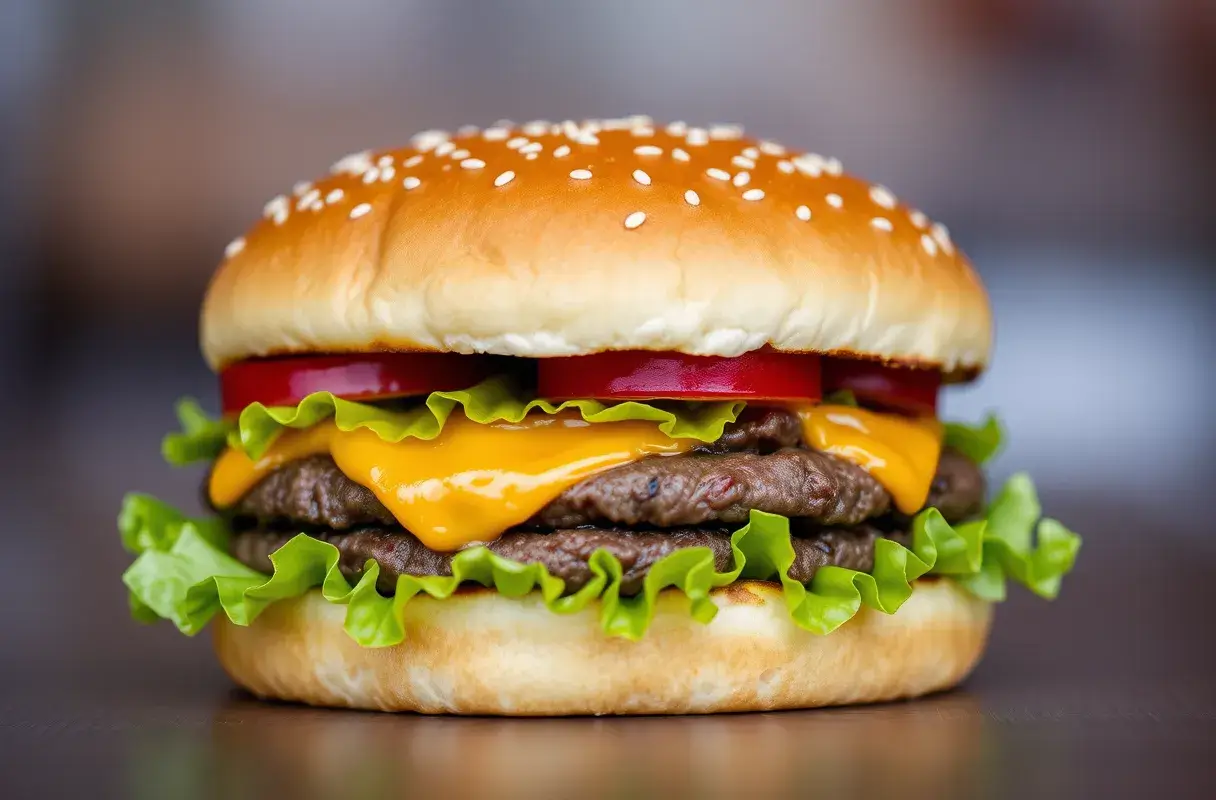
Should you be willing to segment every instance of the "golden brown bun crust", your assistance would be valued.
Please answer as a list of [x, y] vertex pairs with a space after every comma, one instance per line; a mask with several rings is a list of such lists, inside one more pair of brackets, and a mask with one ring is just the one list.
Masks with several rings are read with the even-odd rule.
[[735, 129], [655, 128], [645, 117], [627, 121], [493, 128], [458, 136], [419, 135], [410, 148], [348, 155], [325, 177], [269, 202], [261, 222], [231, 244], [204, 301], [201, 336], [204, 354], [214, 369], [251, 356], [386, 349], [494, 353], [536, 358], [638, 348], [730, 357], [766, 345], [785, 351], [839, 352], [940, 367], [953, 376], [975, 374], [987, 363], [991, 340], [991, 312], [980, 280], [944, 230], [879, 187], [842, 173], [838, 162], [745, 137]]
[[881, 701], [920, 695], [957, 685], [971, 671], [983, 651], [991, 620], [991, 607], [946, 579], [919, 581], [911, 598], [894, 616], [866, 609], [828, 637], [809, 634], [791, 622], [778, 584], [746, 581], [713, 592], [721, 613], [707, 626], [690, 619], [687, 598], [674, 590], [661, 593], [653, 626], [639, 643], [603, 635], [594, 606], [569, 616], [550, 613], [535, 596], [512, 600], [486, 589], [465, 590], [444, 601], [419, 595], [405, 607], [406, 642], [388, 649], [360, 648], [342, 629], [345, 608], [325, 602], [318, 591], [270, 606], [249, 628], [236, 626], [223, 617], [213, 631], [219, 661], [234, 681], [259, 696], [322, 705], [397, 711], [528, 716], [590, 714], [673, 714], [774, 710]]

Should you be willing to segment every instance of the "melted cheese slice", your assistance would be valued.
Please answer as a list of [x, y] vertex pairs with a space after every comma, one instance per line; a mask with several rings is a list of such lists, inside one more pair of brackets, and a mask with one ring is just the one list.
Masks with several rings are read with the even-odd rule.
[[796, 409], [802, 421], [805, 442], [811, 447], [853, 462], [872, 474], [890, 493], [897, 509], [906, 514], [914, 513], [924, 506], [939, 461], [943, 431], [941, 423], [933, 418], [914, 419], [846, 406], [820, 405]]
[[667, 437], [653, 422], [587, 423], [576, 415], [535, 415], [517, 423], [475, 424], [460, 414], [452, 414], [436, 440], [407, 439], [394, 443], [384, 441], [367, 428], [342, 433], [330, 421], [305, 430], [284, 432], [256, 462], [237, 449], [228, 448], [215, 463], [209, 486], [210, 499], [218, 508], [233, 505], [272, 471], [288, 462], [312, 455], [328, 453], [346, 476], [370, 490], [401, 524], [432, 550], [451, 551], [473, 542], [493, 540], [508, 528], [524, 522], [570, 486], [598, 472], [654, 454], [676, 454], [692, 448], [697, 441]]

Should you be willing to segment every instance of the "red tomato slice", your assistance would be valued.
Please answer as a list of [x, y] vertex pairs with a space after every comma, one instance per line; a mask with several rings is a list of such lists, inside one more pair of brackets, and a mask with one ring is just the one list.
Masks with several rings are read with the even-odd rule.
[[223, 370], [220, 376], [222, 407], [225, 413], [238, 413], [249, 404], [259, 402], [269, 406], [293, 405], [312, 392], [326, 391], [347, 399], [360, 400], [426, 394], [430, 392], [467, 388], [503, 370], [499, 359], [490, 356], [464, 355], [448, 353], [369, 353], [363, 354], [288, 357], [249, 360], [236, 363]]
[[862, 405], [879, 407], [919, 414], [935, 414], [941, 381], [941, 373], [933, 369], [888, 366], [878, 362], [847, 358], [825, 357], [823, 361], [823, 387], [826, 394], [841, 390], [849, 390]]
[[700, 400], [741, 399], [752, 400], [817, 400], [821, 397], [819, 356], [812, 354], [783, 353], [761, 349], [736, 357], [694, 356], [668, 352], [632, 351], [612, 351], [587, 356], [541, 359], [538, 365], [538, 395], [560, 400], [582, 398], [619, 399], [643, 399], [666, 398]]

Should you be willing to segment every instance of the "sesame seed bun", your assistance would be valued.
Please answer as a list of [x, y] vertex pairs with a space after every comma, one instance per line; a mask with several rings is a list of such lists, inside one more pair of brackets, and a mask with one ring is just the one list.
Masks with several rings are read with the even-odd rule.
[[258, 224], [230, 244], [205, 299], [201, 325], [203, 353], [214, 369], [248, 357], [291, 353], [393, 350], [480, 352], [533, 357], [575, 355], [615, 349], [644, 349], [731, 356], [768, 345], [783, 351], [836, 352], [939, 367], [953, 378], [974, 376], [986, 365], [991, 341], [991, 314], [982, 284], [944, 228], [896, 200], [889, 190], [844, 174], [838, 161], [746, 137], [736, 127], [693, 128], [679, 123], [657, 128], [645, 117], [624, 120], [494, 127], [453, 137], [439, 132], [420, 133], [407, 148], [350, 155], [334, 165], [329, 175], [269, 201]]
[[706, 626], [691, 619], [686, 596], [669, 589], [658, 596], [656, 616], [646, 636], [637, 643], [606, 636], [599, 627], [597, 603], [569, 616], [550, 613], [535, 595], [510, 599], [485, 588], [466, 589], [443, 601], [420, 595], [405, 606], [406, 642], [389, 648], [360, 648], [342, 629], [345, 607], [327, 603], [317, 591], [270, 606], [250, 627], [240, 627], [222, 618], [214, 627], [214, 644], [221, 664], [235, 682], [259, 696], [318, 705], [427, 713], [537, 715], [707, 713], [805, 708], [912, 697], [952, 687], [968, 675], [982, 654], [991, 620], [991, 606], [947, 579], [918, 580], [911, 598], [893, 616], [866, 609], [829, 636], [816, 636], [793, 625], [778, 584], [745, 580], [711, 592], [720, 614]]

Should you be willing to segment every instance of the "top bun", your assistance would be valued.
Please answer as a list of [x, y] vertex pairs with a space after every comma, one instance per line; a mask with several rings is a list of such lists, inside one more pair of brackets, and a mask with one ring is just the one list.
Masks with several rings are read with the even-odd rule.
[[991, 342], [991, 315], [983, 285], [944, 227], [897, 201], [889, 190], [844, 174], [838, 161], [745, 137], [737, 126], [695, 128], [678, 122], [659, 129], [645, 116], [621, 120], [529, 124], [418, 134], [407, 148], [349, 155], [332, 166], [330, 175], [269, 201], [258, 224], [230, 245], [204, 301], [201, 329], [203, 353], [214, 369], [248, 357], [295, 353], [389, 350], [479, 352], [530, 357], [575, 355], [635, 348], [730, 357], [767, 345], [781, 351], [832, 352], [939, 368], [953, 378], [974, 376], [986, 365]]

